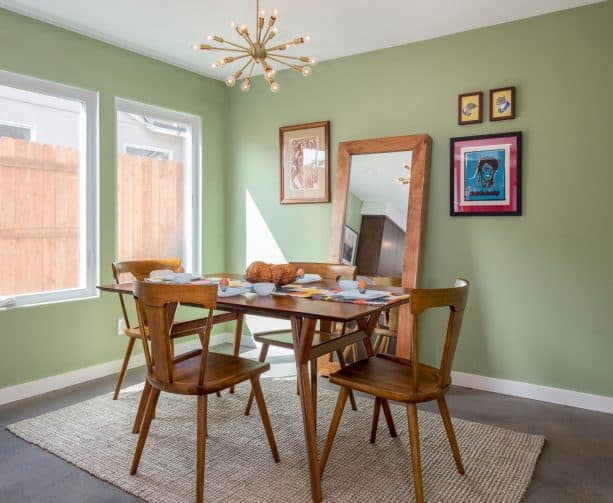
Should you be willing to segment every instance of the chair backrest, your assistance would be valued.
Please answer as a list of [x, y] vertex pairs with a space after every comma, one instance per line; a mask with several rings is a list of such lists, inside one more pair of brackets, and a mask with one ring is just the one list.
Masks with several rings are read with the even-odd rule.
[[170, 334], [177, 305], [181, 303], [200, 307], [208, 310], [207, 321], [203, 332], [199, 334], [202, 345], [202, 357], [198, 383], [202, 385], [204, 381], [211, 330], [213, 325], [213, 312], [216, 306], [217, 296], [217, 285], [182, 285], [151, 283], [144, 281], [136, 281], [134, 292], [139, 307], [138, 311], [141, 328], [143, 324], [140, 318], [144, 313], [147, 317], [151, 344], [151, 354], [147, 361], [149, 375], [161, 383], [168, 384], [172, 383], [174, 379], [173, 368], [173, 352]]
[[[402, 286], [402, 277], [392, 277], [376, 276], [371, 278], [370, 282], [374, 285], [379, 286], [389, 286], [398, 287]], [[392, 331], [398, 331], [399, 312], [399, 308], [393, 308], [389, 310], [388, 329]]]
[[449, 307], [449, 316], [439, 369], [438, 384], [442, 387], [447, 385], [450, 381], [450, 374], [458, 340], [469, 290], [469, 281], [460, 278], [455, 280], [455, 287], [444, 289], [415, 289], [411, 291], [410, 308], [413, 318], [413, 336], [411, 352], [411, 358], [414, 363], [413, 368], [413, 381], [414, 391], [417, 391], [418, 382], [419, 342], [419, 319], [421, 314], [428, 309], [444, 307]]
[[337, 281], [339, 278], [348, 279], [355, 279], [357, 274], [357, 267], [349, 265], [330, 263], [304, 262], [291, 262], [289, 263], [296, 266], [299, 268], [303, 268], [305, 273], [312, 274], [319, 274], [324, 279]]
[[[149, 259], [125, 261], [117, 261], [112, 264], [112, 271], [115, 282], [119, 284], [121, 281], [121, 276], [129, 274], [136, 280], [142, 280], [148, 277], [152, 271], [158, 270], [169, 269], [175, 272], [182, 272], [181, 258], [168, 258], [166, 259]], [[124, 319], [127, 328], [131, 328], [130, 321], [127, 312], [124, 299], [123, 294], [119, 294], [119, 298]]]

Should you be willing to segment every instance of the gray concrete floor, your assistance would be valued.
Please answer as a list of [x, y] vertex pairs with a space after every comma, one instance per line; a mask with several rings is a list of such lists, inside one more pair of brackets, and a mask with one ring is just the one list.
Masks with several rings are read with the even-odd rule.
[[[529, 433], [542, 434], [547, 440], [537, 466], [533, 481], [523, 501], [531, 503], [564, 502], [613, 502], [613, 415], [599, 413], [463, 388], [455, 387], [448, 393], [448, 403], [452, 416]], [[116, 376], [110, 376], [65, 389], [0, 407], [0, 503], [51, 502], [65, 503], [80, 502], [131, 502], [140, 500], [107, 483], [96, 478], [53, 455], [14, 436], [4, 429], [5, 425], [73, 404], [112, 391]], [[278, 376], [295, 375], [295, 368], [291, 355], [270, 353], [269, 361], [273, 364], [271, 372]], [[137, 384], [143, 380], [144, 368], [129, 370], [125, 385]], [[258, 357], [255, 350], [244, 348], [243, 355], [250, 357]], [[436, 411], [436, 404], [423, 404], [423, 410]], [[332, 386], [322, 377], [320, 386]], [[228, 351], [229, 345], [221, 345], [217, 350]]]

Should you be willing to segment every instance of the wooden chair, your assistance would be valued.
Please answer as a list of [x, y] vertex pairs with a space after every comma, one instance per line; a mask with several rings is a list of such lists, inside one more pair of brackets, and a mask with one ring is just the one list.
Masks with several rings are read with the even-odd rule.
[[[406, 403], [412, 459], [412, 464], [416, 501], [420, 503], [424, 501], [420, 454], [417, 412], [416, 404], [422, 402], [436, 400], [441, 414], [458, 472], [464, 475], [464, 469], [446, 402], [444, 396], [451, 384], [451, 370], [469, 290], [469, 284], [467, 280], [457, 279], [454, 288], [442, 289], [414, 289], [411, 294], [410, 310], [413, 315], [411, 360], [380, 354], [347, 366], [330, 376], [330, 381], [341, 386], [340, 392], [320, 461], [320, 472], [323, 474], [349, 391], [356, 390], [376, 396], [375, 401], [371, 435], [371, 442], [375, 441], [379, 410], [385, 400], [391, 400]], [[450, 311], [440, 364], [438, 368], [419, 363], [419, 338], [418, 329], [420, 316], [426, 309], [448, 307]]]
[[[145, 313], [148, 319], [151, 344], [151, 351], [146, 350], [145, 355], [148, 370], [147, 381], [151, 388], [142, 425], [130, 471], [132, 475], [136, 473], [151, 424], [160, 392], [197, 396], [197, 427], [196, 502], [202, 502], [204, 493], [205, 450], [207, 430], [207, 401], [208, 395], [250, 380], [274, 460], [279, 463], [279, 456], [259, 380], [260, 375], [271, 367], [267, 364], [235, 356], [208, 352], [217, 296], [217, 286], [171, 285], [138, 281], [136, 285], [135, 295], [142, 308], [137, 310], [137, 314]], [[171, 329], [175, 311], [178, 303], [188, 303], [208, 310], [207, 322], [204, 328], [199, 334], [203, 349], [189, 352], [175, 357], [171, 349]]]
[[[121, 275], [131, 274], [135, 280], [142, 280], [149, 276], [152, 271], [157, 270], [168, 269], [174, 272], [182, 271], [181, 263], [181, 259], [177, 258], [171, 258], [167, 259], [152, 259], [116, 262], [112, 264], [112, 271], [115, 282], [119, 284]], [[129, 362], [134, 346], [136, 340], [141, 338], [141, 333], [138, 326], [132, 326], [128, 316], [124, 296], [120, 294], [119, 299], [125, 326], [124, 334], [129, 338], [121, 368], [113, 395], [113, 400], [117, 400], [128, 366]]]
[[[392, 340], [396, 339], [398, 334], [398, 328], [399, 312], [398, 308], [388, 310], [383, 312], [384, 322], [379, 324], [374, 330], [375, 338], [373, 346], [375, 353], [379, 353], [390, 354], [391, 344]], [[402, 277], [373, 277], [370, 282], [374, 285], [381, 286], [390, 286], [401, 287]]]
[[[336, 281], [341, 278], [348, 279], [355, 279], [357, 270], [356, 266], [309, 262], [290, 262], [299, 268], [303, 268], [305, 273], [312, 274], [318, 274], [323, 279]], [[292, 333], [289, 329], [276, 331], [253, 334], [254, 340], [262, 344], [259, 361], [264, 363], [270, 346], [292, 349], [294, 348]], [[334, 333], [336, 328], [330, 322], [320, 321], [320, 326], [313, 338], [313, 347], [339, 334]], [[317, 357], [310, 361], [311, 379], [311, 385], [314, 411], [316, 409], [317, 385]], [[253, 400], [253, 391], [248, 399], [244, 415], [249, 415]], [[343, 351], [339, 349], [336, 353], [341, 367], [345, 365]], [[355, 400], [351, 392], [350, 399], [353, 410], [357, 410]]]

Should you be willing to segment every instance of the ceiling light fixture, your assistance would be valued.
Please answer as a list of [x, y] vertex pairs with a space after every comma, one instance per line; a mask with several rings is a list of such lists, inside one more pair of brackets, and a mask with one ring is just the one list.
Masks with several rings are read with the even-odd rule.
[[193, 45], [194, 50], [210, 51], [215, 50], [231, 52], [237, 55], [227, 56], [217, 62], [210, 64], [211, 68], [216, 69], [243, 59], [248, 59], [240, 69], [226, 77], [225, 82], [228, 87], [234, 87], [243, 74], [247, 74], [239, 86], [243, 92], [248, 92], [251, 87], [251, 80], [254, 68], [258, 64], [262, 65], [264, 77], [269, 84], [271, 92], [276, 93], [280, 90], [280, 85], [275, 79], [276, 69], [271, 65], [278, 64], [298, 72], [307, 77], [312, 74], [312, 65], [316, 63], [313, 58], [302, 56], [290, 56], [280, 53], [294, 46], [310, 41], [310, 36], [300, 37], [282, 44], [272, 45], [271, 41], [277, 34], [276, 22], [278, 13], [275, 9], [266, 24], [265, 19], [265, 11], [259, 9], [259, 0], [256, 1], [256, 19], [255, 40], [250, 34], [246, 25], [232, 25], [240, 37], [246, 42], [247, 46], [228, 41], [219, 36], [209, 35], [208, 40], [220, 45], [202, 44]]

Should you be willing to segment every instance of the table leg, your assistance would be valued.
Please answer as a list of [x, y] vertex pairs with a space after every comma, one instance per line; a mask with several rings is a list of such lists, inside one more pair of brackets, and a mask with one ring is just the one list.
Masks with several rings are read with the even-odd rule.
[[322, 496], [317, 446], [316, 428], [310, 378], [309, 365], [312, 342], [317, 320], [308, 318], [304, 319], [292, 317], [292, 332], [296, 357], [297, 377], [300, 393], [300, 400], [303, 419], [308, 464], [310, 473], [312, 500], [317, 503], [322, 502]]
[[[242, 313], [238, 313], [237, 315], [235, 328], [234, 339], [233, 356], [239, 356], [240, 348], [240, 343], [242, 334], [243, 320], [244, 315]], [[232, 395], [234, 392], [234, 386], [232, 386], [229, 391]]]

